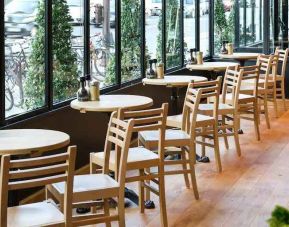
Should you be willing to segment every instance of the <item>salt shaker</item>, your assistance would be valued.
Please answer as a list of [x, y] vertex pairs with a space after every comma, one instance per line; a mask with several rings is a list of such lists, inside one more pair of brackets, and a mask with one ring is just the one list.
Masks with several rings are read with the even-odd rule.
[[95, 81], [91, 81], [90, 84], [90, 100], [93, 101], [99, 101], [100, 92], [99, 83], [98, 81], [94, 80]]

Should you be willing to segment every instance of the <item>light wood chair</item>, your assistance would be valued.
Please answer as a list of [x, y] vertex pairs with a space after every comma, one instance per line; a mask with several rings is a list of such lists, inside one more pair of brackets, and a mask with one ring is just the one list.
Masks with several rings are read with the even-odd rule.
[[[277, 72], [276, 76], [272, 79], [275, 80], [275, 86], [276, 86], [275, 90], [276, 94], [275, 93], [276, 98], [281, 98], [283, 102], [284, 110], [287, 110], [286, 104], [285, 93], [285, 80], [287, 63], [289, 51], [289, 47], [284, 50], [277, 47], [274, 54], [279, 56], [279, 63], [282, 63], [281, 64], [281, 71], [277, 69]], [[279, 64], [278, 63], [278, 67], [276, 68], [279, 68]]]
[[[189, 163], [189, 173], [191, 173], [191, 179], [196, 199], [198, 198], [194, 167], [196, 155], [196, 143], [203, 144], [215, 148], [215, 153], [217, 169], [220, 173], [222, 171], [217, 134], [217, 123], [216, 118], [218, 110], [218, 100], [220, 89], [221, 78], [218, 78], [218, 80], [214, 81], [194, 83], [189, 83], [184, 103], [183, 114], [168, 117], [166, 126], [180, 128], [178, 129], [167, 129], [165, 137], [165, 147], [181, 147], [181, 160], [165, 160], [165, 165], [182, 165], [183, 169], [176, 171], [171, 171], [165, 170], [165, 175], [178, 174], [184, 174], [186, 185], [188, 186], [187, 172], [185, 163]], [[215, 97], [215, 103], [214, 116], [209, 116], [198, 114], [199, 106], [201, 99], [206, 99], [211, 97]], [[149, 131], [147, 132], [141, 132], [139, 137], [140, 143], [149, 149], [153, 149], [156, 145], [158, 138], [154, 131]], [[207, 143], [206, 142], [195, 139], [200, 136], [209, 136], [214, 139], [214, 144]], [[188, 160], [185, 160], [186, 152], [188, 156]], [[201, 131], [202, 128], [206, 130]], [[175, 151], [170, 152], [170, 154]]]
[[[270, 121], [269, 116], [268, 103], [270, 100], [273, 102], [276, 115], [277, 115], [277, 102], [275, 94], [275, 82], [271, 80], [270, 79], [270, 75], [275, 75], [277, 71], [276, 72], [278, 61], [278, 56], [274, 55], [259, 55], [258, 60], [257, 58], [257, 63], [260, 67], [260, 75], [263, 74], [263, 79], [259, 79], [258, 84], [258, 103], [259, 113], [265, 115], [266, 123], [268, 129], [270, 129]], [[253, 80], [249, 80], [247, 81], [242, 83], [240, 93], [252, 95], [254, 92], [255, 87], [254, 82]]]
[[[239, 70], [243, 70], [243, 78], [242, 83], [246, 83], [246, 81], [250, 80], [252, 84], [253, 81], [254, 86], [252, 86], [252, 91], [248, 94], [240, 94], [239, 97], [239, 111], [240, 119], [249, 120], [254, 122], [255, 134], [256, 138], [259, 142], [260, 138], [259, 121], [258, 95], [258, 89], [259, 79], [260, 69], [260, 65], [251, 65], [253, 66], [249, 66], [239, 67]], [[247, 115], [252, 115], [252, 117], [251, 117]]]
[[[222, 93], [220, 96], [220, 100], [218, 110], [218, 114], [220, 118], [221, 116], [221, 121], [219, 121], [218, 128], [219, 133], [218, 134], [219, 137], [224, 137], [225, 145], [228, 150], [229, 147], [228, 136], [233, 136], [234, 138], [236, 149], [238, 156], [241, 156], [241, 151], [238, 132], [239, 130], [239, 93], [243, 76], [243, 69], [240, 70], [236, 67], [227, 67], [225, 75], [223, 81], [223, 86]], [[209, 103], [205, 104], [200, 104], [199, 109], [199, 113], [207, 115], [213, 115], [214, 109], [214, 105]], [[205, 148], [203, 145], [203, 155], [205, 155]]]
[[[66, 153], [59, 154], [55, 155], [24, 159], [12, 160], [8, 154], [1, 157], [1, 182], [0, 189], [1, 209], [0, 213], [1, 223], [0, 227], [11, 227], [46, 226], [64, 226], [68, 227], [72, 226], [72, 191], [74, 167], [75, 162], [76, 150], [76, 146], [71, 146]], [[27, 189], [44, 186], [58, 182], [64, 182], [64, 191], [63, 214], [52, 201], [46, 201], [35, 203], [11, 207], [7, 208], [8, 202], [8, 191]]]
[[[168, 109], [168, 104], [166, 103], [159, 108], [136, 111], [128, 111], [124, 109], [120, 109], [118, 113], [118, 118], [122, 120], [134, 119], [134, 126], [132, 130], [133, 132], [137, 133], [150, 130], [156, 130], [158, 134], [157, 154], [152, 151], [141, 146], [130, 148], [128, 153], [127, 170], [137, 170], [138, 175], [126, 176], [125, 182], [139, 182], [139, 204], [141, 213], [144, 213], [144, 188], [146, 188], [152, 192], [159, 196], [161, 222], [161, 226], [167, 226], [166, 200], [165, 199], [164, 170], [164, 138], [166, 125], [166, 121]], [[90, 158], [91, 173], [94, 173], [99, 167], [103, 167], [104, 159], [104, 152], [98, 152], [96, 153], [91, 153]], [[117, 174], [119, 162], [119, 152], [117, 151], [110, 156], [109, 165], [109, 169]], [[159, 187], [157, 188], [145, 183], [145, 181], [151, 181], [158, 182]], [[152, 168], [157, 168], [157, 171], [152, 173], [146, 170]]]
[[[93, 212], [85, 215], [73, 216], [72, 221], [73, 226], [81, 226], [101, 223], [105, 223], [108, 227], [112, 221], [118, 221], [121, 227], [125, 227], [124, 193], [125, 187], [125, 176], [127, 165], [128, 150], [130, 145], [133, 126], [134, 124], [134, 120], [129, 120], [128, 122], [122, 121], [117, 118], [117, 112], [113, 112], [111, 116], [107, 132], [104, 150], [104, 167], [102, 173], [98, 174], [94, 174], [78, 175], [74, 177], [73, 196], [72, 203], [73, 201], [73, 207], [95, 207], [99, 204], [99, 200], [103, 201], [103, 213], [96, 213], [92, 208]], [[52, 184], [47, 187], [47, 196], [52, 198], [60, 203], [60, 207], [63, 208], [64, 200], [64, 185], [63, 182], [61, 183]], [[110, 157], [113, 153], [113, 146], [120, 151], [120, 159], [117, 180], [115, 180], [109, 176], [109, 163]], [[110, 214], [109, 207], [109, 203], [108, 198], [117, 198], [118, 204], [117, 208], [118, 208], [117, 214]]]

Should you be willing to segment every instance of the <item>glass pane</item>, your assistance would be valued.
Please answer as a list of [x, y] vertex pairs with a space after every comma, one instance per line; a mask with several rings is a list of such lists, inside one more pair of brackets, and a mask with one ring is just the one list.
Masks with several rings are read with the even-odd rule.
[[5, 111], [6, 117], [26, 112], [27, 111], [39, 108], [45, 105], [45, 83], [44, 54], [45, 32], [44, 28], [45, 24], [44, 17], [44, 2], [37, 0], [5, 0]]
[[234, 16], [235, 18], [234, 5], [234, 1], [232, 0], [215, 0], [214, 21], [215, 22], [214, 27], [214, 33], [215, 31], [214, 39], [214, 51], [215, 53], [219, 53], [221, 49], [222, 41], [234, 42], [235, 23]]
[[209, 55], [209, 0], [200, 0], [200, 51], [202, 51], [204, 55], [204, 56]]
[[64, 101], [75, 96], [78, 86], [77, 77], [83, 74], [83, 0], [68, 0], [66, 1], [53, 1], [52, 8], [52, 23], [53, 45], [53, 99], [54, 103]]
[[180, 16], [180, 1], [178, 0], [169, 0], [167, 1], [166, 10], [166, 67], [167, 69], [179, 66], [181, 65], [181, 43]]
[[91, 0], [90, 4], [90, 62], [91, 68], [90, 68], [92, 79], [100, 81], [100, 88], [107, 87], [116, 84], [115, 63], [115, 0]]
[[141, 77], [141, 61], [140, 63], [141, 55], [141, 27], [142, 29], [141, 22], [141, 0], [122, 0], [121, 3], [121, 81], [124, 82], [132, 80]]
[[161, 0], [154, 0], [150, 1], [146, 1], [146, 16], [145, 27], [146, 47], [147, 45], [146, 52], [146, 59], [157, 59], [158, 62], [162, 62], [162, 32], [161, 34], [162, 28], [162, 5]]
[[184, 59], [186, 59], [187, 51], [190, 49], [195, 48], [195, 0], [184, 0]]

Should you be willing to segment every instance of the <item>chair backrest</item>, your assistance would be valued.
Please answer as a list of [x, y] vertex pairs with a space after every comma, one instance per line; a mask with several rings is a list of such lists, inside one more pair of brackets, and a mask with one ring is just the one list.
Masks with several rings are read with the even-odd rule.
[[166, 122], [168, 110], [168, 103], [163, 103], [161, 108], [147, 109], [145, 110], [131, 111], [124, 109], [120, 109], [118, 113], [118, 118], [122, 120], [134, 119], [134, 121], [133, 132], [137, 132], [154, 130], [158, 130], [159, 132], [158, 154], [161, 160], [164, 160], [164, 142], [165, 138]]
[[221, 77], [218, 77], [216, 80], [203, 82], [191, 83], [188, 86], [184, 102], [183, 113], [182, 126], [182, 130], [186, 131], [190, 136], [195, 130], [196, 126], [197, 116], [199, 112], [199, 105], [202, 100], [206, 101], [211, 100], [214, 106], [213, 115], [217, 124], [218, 113], [219, 99], [221, 84]]
[[104, 150], [104, 163], [103, 174], [109, 174], [109, 162], [112, 149], [117, 150], [119, 154], [120, 158], [118, 168], [116, 172], [119, 175], [115, 177], [120, 186], [120, 193], [124, 193], [125, 177], [126, 170], [127, 164], [127, 160], [128, 152], [130, 145], [132, 134], [134, 124], [134, 120], [132, 119], [126, 122], [117, 118], [118, 115], [116, 111], [112, 113], [108, 126], [106, 138]]
[[[25, 189], [38, 187], [59, 182], [65, 182], [64, 207], [65, 226], [71, 226], [72, 212], [73, 177], [74, 173], [76, 152], [76, 146], [69, 146], [67, 152], [59, 154], [34, 158], [11, 160], [10, 155], [3, 155], [1, 161], [1, 181], [0, 190], [1, 210], [0, 214], [1, 222], [1, 227], [6, 227], [7, 224], [8, 191], [13, 190]], [[33, 218], [33, 213], [31, 213], [31, 218]]]
[[222, 103], [228, 104], [232, 106], [237, 110], [238, 109], [239, 97], [240, 90], [241, 84], [243, 77], [243, 69], [238, 70], [238, 67], [227, 67], [224, 78], [223, 82], [222, 97], [221, 96]]
[[254, 85], [253, 92], [254, 97], [257, 98], [258, 94], [258, 87], [260, 72], [260, 65], [251, 65], [253, 66], [248, 66], [238, 67], [238, 70], [243, 70], [243, 77], [242, 82], [248, 80], [253, 81]]
[[269, 85], [269, 80], [271, 75], [276, 76], [277, 70], [278, 60], [278, 56], [276, 55], [259, 55], [257, 61], [257, 65], [261, 66], [260, 67], [260, 74], [263, 74], [264, 76], [264, 82], [263, 84], [259, 83], [259, 87], [261, 88], [268, 89]]
[[286, 50], [280, 49], [280, 47], [277, 47], [275, 50], [275, 55], [278, 55], [279, 57], [279, 62], [281, 62], [281, 73], [279, 75], [283, 77], [285, 77], [286, 71], [287, 61], [289, 52], [289, 48], [284, 49]]

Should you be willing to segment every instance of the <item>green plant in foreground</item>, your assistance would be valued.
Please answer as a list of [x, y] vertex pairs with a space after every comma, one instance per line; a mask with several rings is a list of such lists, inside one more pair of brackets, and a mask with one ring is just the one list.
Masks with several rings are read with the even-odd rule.
[[[78, 86], [77, 77], [77, 70], [76, 55], [73, 51], [71, 42], [72, 32], [72, 23], [71, 25], [72, 18], [69, 12], [69, 8], [66, 0], [52, 0], [52, 15], [53, 55], [53, 101], [56, 102], [62, 101], [74, 96]], [[36, 34], [33, 38], [31, 52], [29, 59], [29, 63], [27, 77], [24, 84], [25, 100], [25, 105], [27, 109], [34, 109], [43, 106], [45, 103], [45, 24], [45, 5], [43, 0], [39, 2], [38, 11], [36, 18], [36, 22], [38, 26]]]
[[270, 227], [289, 227], [289, 210], [283, 207], [277, 205], [273, 211], [271, 217], [268, 221]]

